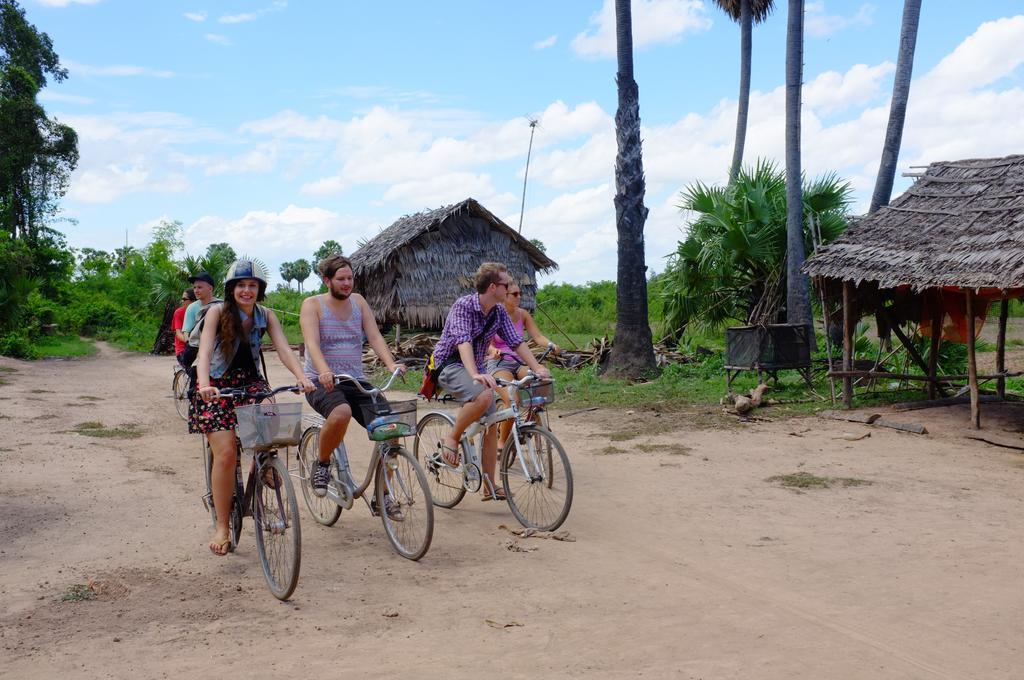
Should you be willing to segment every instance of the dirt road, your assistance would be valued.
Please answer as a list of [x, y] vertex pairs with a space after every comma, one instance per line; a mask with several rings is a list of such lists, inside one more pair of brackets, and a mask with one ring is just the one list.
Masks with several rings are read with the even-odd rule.
[[[717, 415], [717, 407], [682, 415], [632, 414], [606, 409], [552, 421], [574, 463], [577, 497], [566, 525], [576, 542], [519, 539], [520, 553], [506, 548], [513, 519], [506, 506], [468, 498], [453, 511], [438, 510], [433, 548], [419, 564], [394, 555], [378, 522], [359, 504], [331, 529], [304, 519], [300, 584], [291, 602], [279, 603], [265, 589], [249, 523], [237, 553], [218, 559], [206, 549], [210, 521], [199, 501], [202, 485], [198, 438], [186, 434], [169, 398], [171, 359], [124, 354], [105, 347], [97, 358], [29, 363], [0, 359], [0, 593], [0, 678], [205, 678], [231, 670], [249, 678], [411, 675], [428, 678], [640, 677], [721, 678], [1020, 678], [1024, 661], [1024, 454], [959, 438], [968, 418], [964, 409], [917, 411], [902, 417], [929, 425], [926, 437], [880, 429], [852, 442], [843, 433], [864, 434], [864, 426], [811, 419], [737, 425]], [[799, 492], [766, 479], [798, 472], [854, 481]], [[72, 431], [90, 421], [141, 432], [138, 438], [97, 438]], [[986, 407], [986, 420], [993, 428], [1021, 429], [1024, 412]], [[364, 466], [369, 448], [354, 427], [348, 438], [357, 470]], [[283, 384], [283, 371], [274, 359], [270, 370]], [[76, 591], [95, 597], [75, 602]]]

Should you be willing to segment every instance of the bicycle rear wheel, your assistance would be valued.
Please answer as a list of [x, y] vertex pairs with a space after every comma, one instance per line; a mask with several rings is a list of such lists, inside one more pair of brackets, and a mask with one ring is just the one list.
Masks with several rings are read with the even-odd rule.
[[[411, 560], [419, 560], [427, 551], [431, 543], [434, 523], [432, 499], [427, 477], [414, 457], [403, 446], [392, 449], [383, 455], [376, 479], [376, 500], [385, 531], [394, 549], [402, 556]], [[394, 509], [390, 514], [387, 510], [389, 506]]]
[[451, 432], [454, 422], [448, 415], [440, 412], [429, 412], [417, 423], [417, 431], [414, 443], [414, 457], [419, 461], [426, 476], [434, 505], [445, 508], [453, 508], [462, 500], [466, 492], [460, 472], [441, 463], [442, 439]]
[[301, 558], [301, 537], [298, 504], [285, 462], [274, 456], [267, 456], [259, 465], [254, 479], [253, 510], [257, 548], [266, 581], [273, 595], [280, 600], [285, 600], [293, 593], [298, 581]]
[[313, 493], [311, 475], [311, 467], [318, 458], [320, 428], [315, 426], [306, 429], [303, 433], [297, 452], [300, 485], [305, 502], [310, 513], [319, 524], [326, 526], [333, 526], [338, 520], [343, 508], [326, 496], [320, 497]]
[[510, 435], [501, 456], [500, 475], [510, 508], [516, 518], [523, 526], [549, 531], [558, 528], [568, 516], [571, 506], [573, 494], [573, 477], [568, 458], [558, 439], [550, 431], [534, 426], [520, 429], [518, 435], [524, 458], [521, 462], [517, 452], [515, 439]]
[[188, 392], [189, 380], [187, 372], [183, 371], [176, 371], [174, 377], [172, 384], [172, 393], [175, 403], [175, 407], [178, 414], [182, 419], [187, 420], [189, 408]]

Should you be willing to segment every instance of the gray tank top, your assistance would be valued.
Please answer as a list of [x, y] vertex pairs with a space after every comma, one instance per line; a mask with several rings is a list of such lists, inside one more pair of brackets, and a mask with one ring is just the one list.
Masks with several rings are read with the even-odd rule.
[[[362, 315], [360, 305], [351, 297], [351, 314], [348, 319], [342, 320], [335, 316], [325, 304], [322, 297], [317, 297], [321, 310], [319, 329], [321, 351], [331, 371], [337, 374], [348, 374], [359, 379], [364, 378], [362, 361], [363, 341]], [[317, 378], [317, 373], [307, 352], [304, 365], [304, 373], [310, 380]]]

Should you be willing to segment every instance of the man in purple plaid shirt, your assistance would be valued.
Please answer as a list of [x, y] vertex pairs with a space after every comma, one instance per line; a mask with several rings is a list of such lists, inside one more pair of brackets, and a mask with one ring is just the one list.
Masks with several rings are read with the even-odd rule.
[[[539, 364], [516, 329], [503, 305], [511, 278], [504, 263], [483, 263], [474, 275], [477, 293], [460, 297], [451, 307], [441, 336], [433, 353], [434, 365], [441, 368], [437, 380], [438, 385], [454, 399], [464, 404], [458, 412], [453, 430], [443, 441], [441, 454], [447, 464], [457, 466], [459, 462], [458, 443], [467, 427], [485, 414], [493, 413], [495, 379], [485, 371], [485, 355], [492, 338], [498, 334], [539, 377], [550, 378], [550, 372]], [[493, 482], [497, 455], [497, 428], [491, 427], [485, 432], [482, 446], [483, 500], [504, 500], [504, 495]]]

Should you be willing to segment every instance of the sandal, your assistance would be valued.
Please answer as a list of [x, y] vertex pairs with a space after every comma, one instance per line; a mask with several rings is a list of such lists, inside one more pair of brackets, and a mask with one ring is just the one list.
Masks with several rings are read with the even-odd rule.
[[441, 446], [442, 450], [441, 455], [445, 463], [451, 467], [458, 467], [459, 463], [460, 455], [458, 450], [445, 444], [442, 441]]
[[485, 491], [481, 497], [481, 501], [488, 501], [492, 500], [503, 501], [507, 501], [507, 497], [503, 488], [491, 485], [492, 491], [489, 493]]
[[209, 548], [212, 553], [217, 556], [226, 556], [230, 551], [230, 538], [226, 538], [219, 542], [215, 541], [210, 541]]

